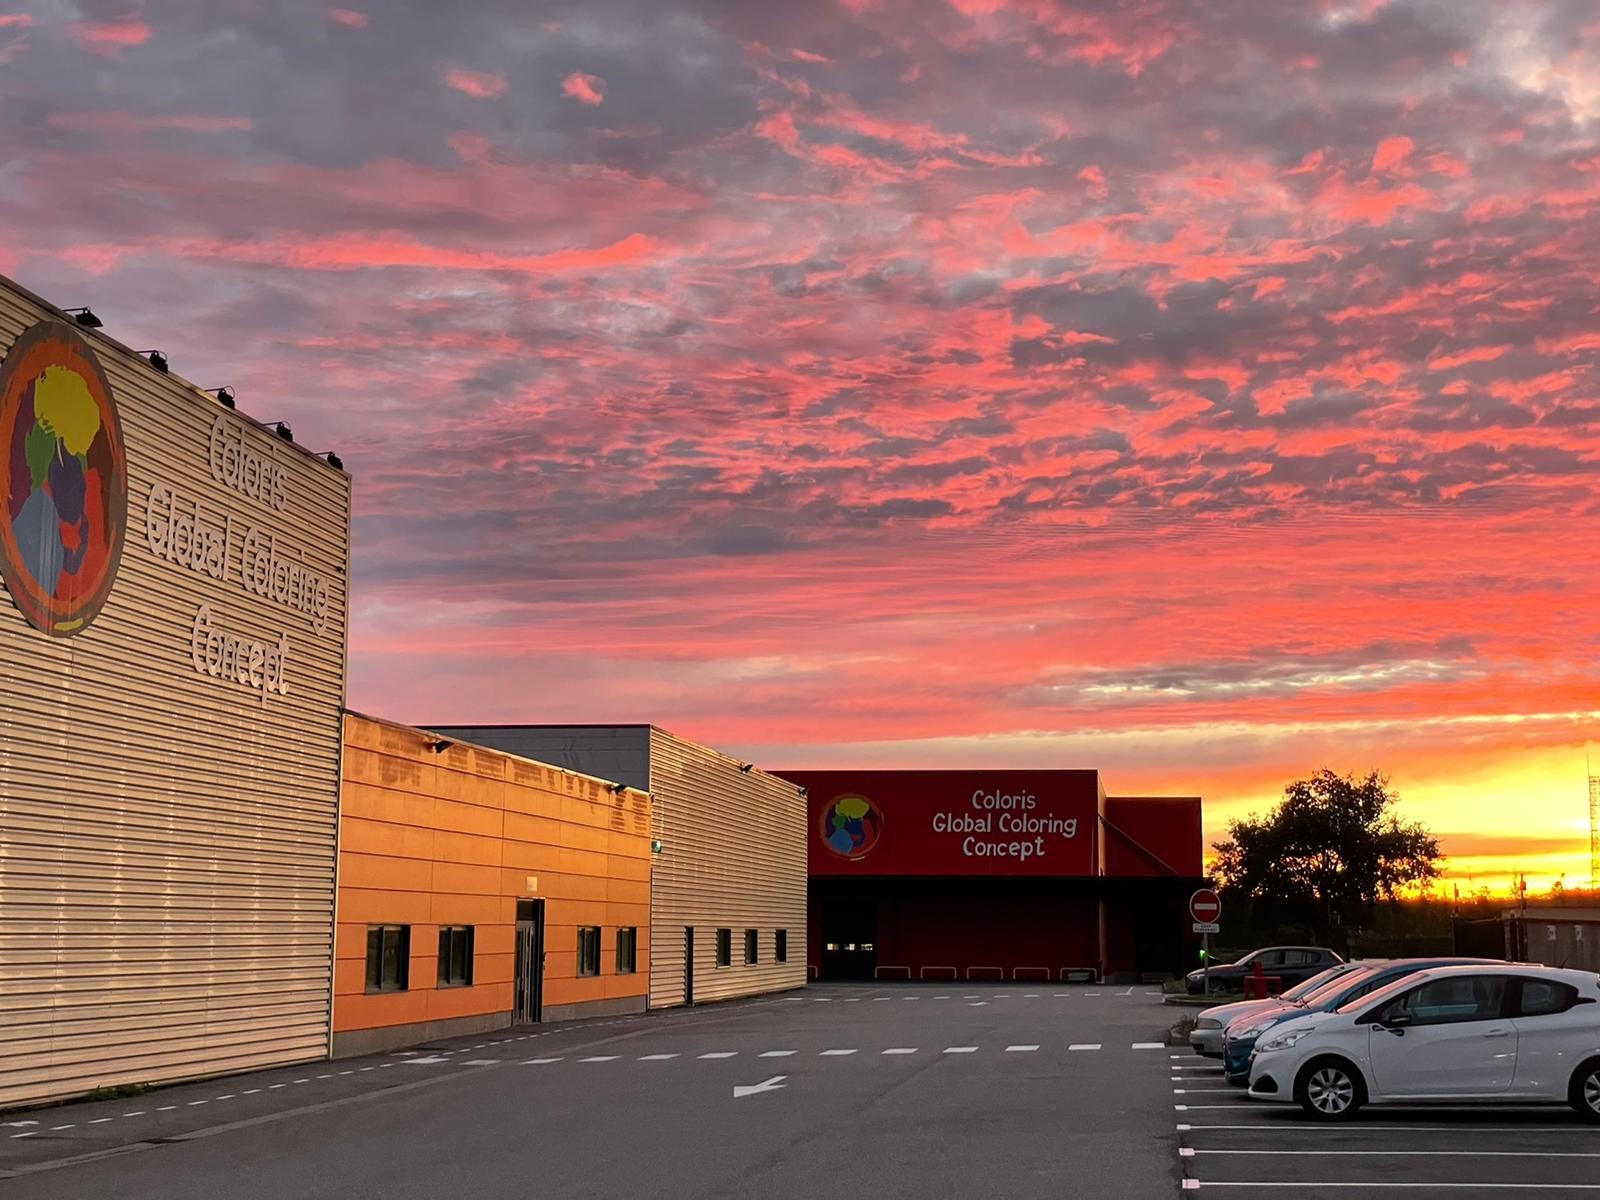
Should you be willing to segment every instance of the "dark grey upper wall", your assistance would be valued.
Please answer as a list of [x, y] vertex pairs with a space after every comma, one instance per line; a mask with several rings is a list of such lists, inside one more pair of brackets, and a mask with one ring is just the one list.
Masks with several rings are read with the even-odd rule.
[[473, 743], [641, 790], [649, 791], [649, 725], [605, 726], [573, 725], [569, 726], [436, 726], [430, 727], [442, 736]]

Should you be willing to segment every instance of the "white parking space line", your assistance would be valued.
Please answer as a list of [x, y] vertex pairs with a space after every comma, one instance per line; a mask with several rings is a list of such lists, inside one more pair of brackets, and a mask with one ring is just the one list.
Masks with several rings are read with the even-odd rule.
[[1340, 1156], [1371, 1157], [1448, 1157], [1590, 1159], [1600, 1158], [1600, 1152], [1562, 1151], [1483, 1151], [1461, 1150], [1300, 1150], [1244, 1149], [1202, 1149], [1195, 1152], [1208, 1155], [1329, 1157]]
[[1074, 1051], [1097, 1051], [1103, 1048], [1101, 1043], [1075, 1043], [1068, 1046], [1069, 1052]]
[[1165, 1043], [1159, 1042], [1135, 1042], [1131, 1044], [1131, 1049], [1137, 1050], [1152, 1049], [1161, 1049], [1165, 1048]]
[[1025, 1044], [1021, 1045], [1010, 1045], [1006, 1047], [1006, 1052], [1031, 1052], [1039, 1050], [1039, 1045], [1035, 1044]]
[[885, 1056], [898, 1055], [909, 1055], [917, 1052], [917, 1048], [889, 1048], [880, 1053]]
[[853, 1055], [858, 1052], [854, 1049], [828, 1049], [820, 1052], [820, 1056], [844, 1056]]
[[762, 1053], [759, 1057], [766, 1058], [775, 1058], [786, 1057], [795, 1055], [798, 1052], [794, 1050], [773, 1050]]
[[716, 1060], [732, 1058], [736, 1056], [737, 1052], [708, 1052], [697, 1057], [702, 1060]]
[[1221, 1188], [1322, 1189], [1427, 1189], [1439, 1192], [1462, 1190], [1600, 1191], [1600, 1183], [1453, 1182], [1391, 1181], [1239, 1181], [1193, 1180], [1185, 1179], [1185, 1190]]
[[675, 1053], [663, 1053], [641, 1056], [639, 1061], [664, 1061], [680, 1057]]
[[960, 1054], [975, 1053], [979, 1048], [975, 1046], [958, 1046], [954, 1047], [946, 1047], [943, 1052], [947, 1054]]

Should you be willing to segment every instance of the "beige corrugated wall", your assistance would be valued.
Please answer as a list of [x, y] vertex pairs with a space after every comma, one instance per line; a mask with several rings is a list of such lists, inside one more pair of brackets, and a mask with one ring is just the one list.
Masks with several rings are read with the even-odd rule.
[[[800, 987], [806, 982], [806, 805], [794, 784], [759, 771], [741, 773], [737, 761], [657, 728], [650, 729], [650, 785], [655, 836], [664, 844], [652, 870], [651, 1008], [684, 1004], [684, 926], [695, 926], [694, 999], [696, 1003]], [[716, 929], [732, 930], [732, 965], [716, 966]], [[751, 967], [744, 964], [744, 930], [758, 930], [759, 962]], [[787, 963], [775, 962], [774, 932], [787, 930]]]
[[[99, 618], [77, 636], [50, 638], [29, 625], [8, 597], [0, 596], [0, 1105], [72, 1095], [100, 1086], [146, 1083], [321, 1057], [328, 1045], [340, 719], [344, 696], [350, 489], [348, 477], [281, 441], [105, 339], [84, 331], [110, 382], [127, 447], [127, 531], [117, 578]], [[233, 557], [241, 557], [244, 527], [276, 535], [279, 554], [321, 575], [327, 587], [326, 623], [318, 630], [304, 612], [245, 590], [235, 561], [222, 581], [158, 555], [148, 536], [152, 486], [158, 484], [218, 521], [235, 518]], [[197, 671], [192, 643], [201, 604], [217, 629], [264, 643], [289, 638], [285, 696]], [[288, 501], [281, 510], [217, 482], [209, 469], [210, 440], [219, 415], [253, 452], [283, 467]], [[56, 315], [8, 281], [0, 280], [0, 351], [40, 318]]]

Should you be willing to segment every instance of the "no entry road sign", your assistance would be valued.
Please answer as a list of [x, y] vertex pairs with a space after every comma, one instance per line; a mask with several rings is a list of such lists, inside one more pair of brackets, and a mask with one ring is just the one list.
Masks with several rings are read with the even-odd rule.
[[1221, 909], [1220, 898], [1215, 890], [1207, 888], [1198, 890], [1190, 897], [1189, 908], [1191, 919], [1197, 928], [1194, 932], [1214, 932], [1214, 929], [1202, 930], [1197, 927], [1204, 925], [1213, 926], [1219, 921]]

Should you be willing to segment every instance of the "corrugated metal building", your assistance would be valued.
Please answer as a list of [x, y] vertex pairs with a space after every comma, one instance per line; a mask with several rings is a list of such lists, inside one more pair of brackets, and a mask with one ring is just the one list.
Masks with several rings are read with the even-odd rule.
[[432, 726], [441, 734], [618, 782], [651, 793], [655, 839], [659, 845], [651, 873], [650, 1007], [661, 1008], [803, 987], [806, 977], [806, 803], [796, 785], [654, 726]]
[[6, 280], [0, 285], [0, 566], [10, 603], [0, 604], [0, 1105], [43, 1100], [112, 1085], [147, 1083], [320, 1058], [328, 1052], [340, 722], [344, 698], [350, 489], [348, 476]]
[[355, 1054], [523, 1023], [641, 1012], [646, 1008], [652, 827], [649, 797], [642, 791], [407, 727], [351, 714], [347, 716], [341, 820], [339, 922], [335, 976], [335, 1055]]

